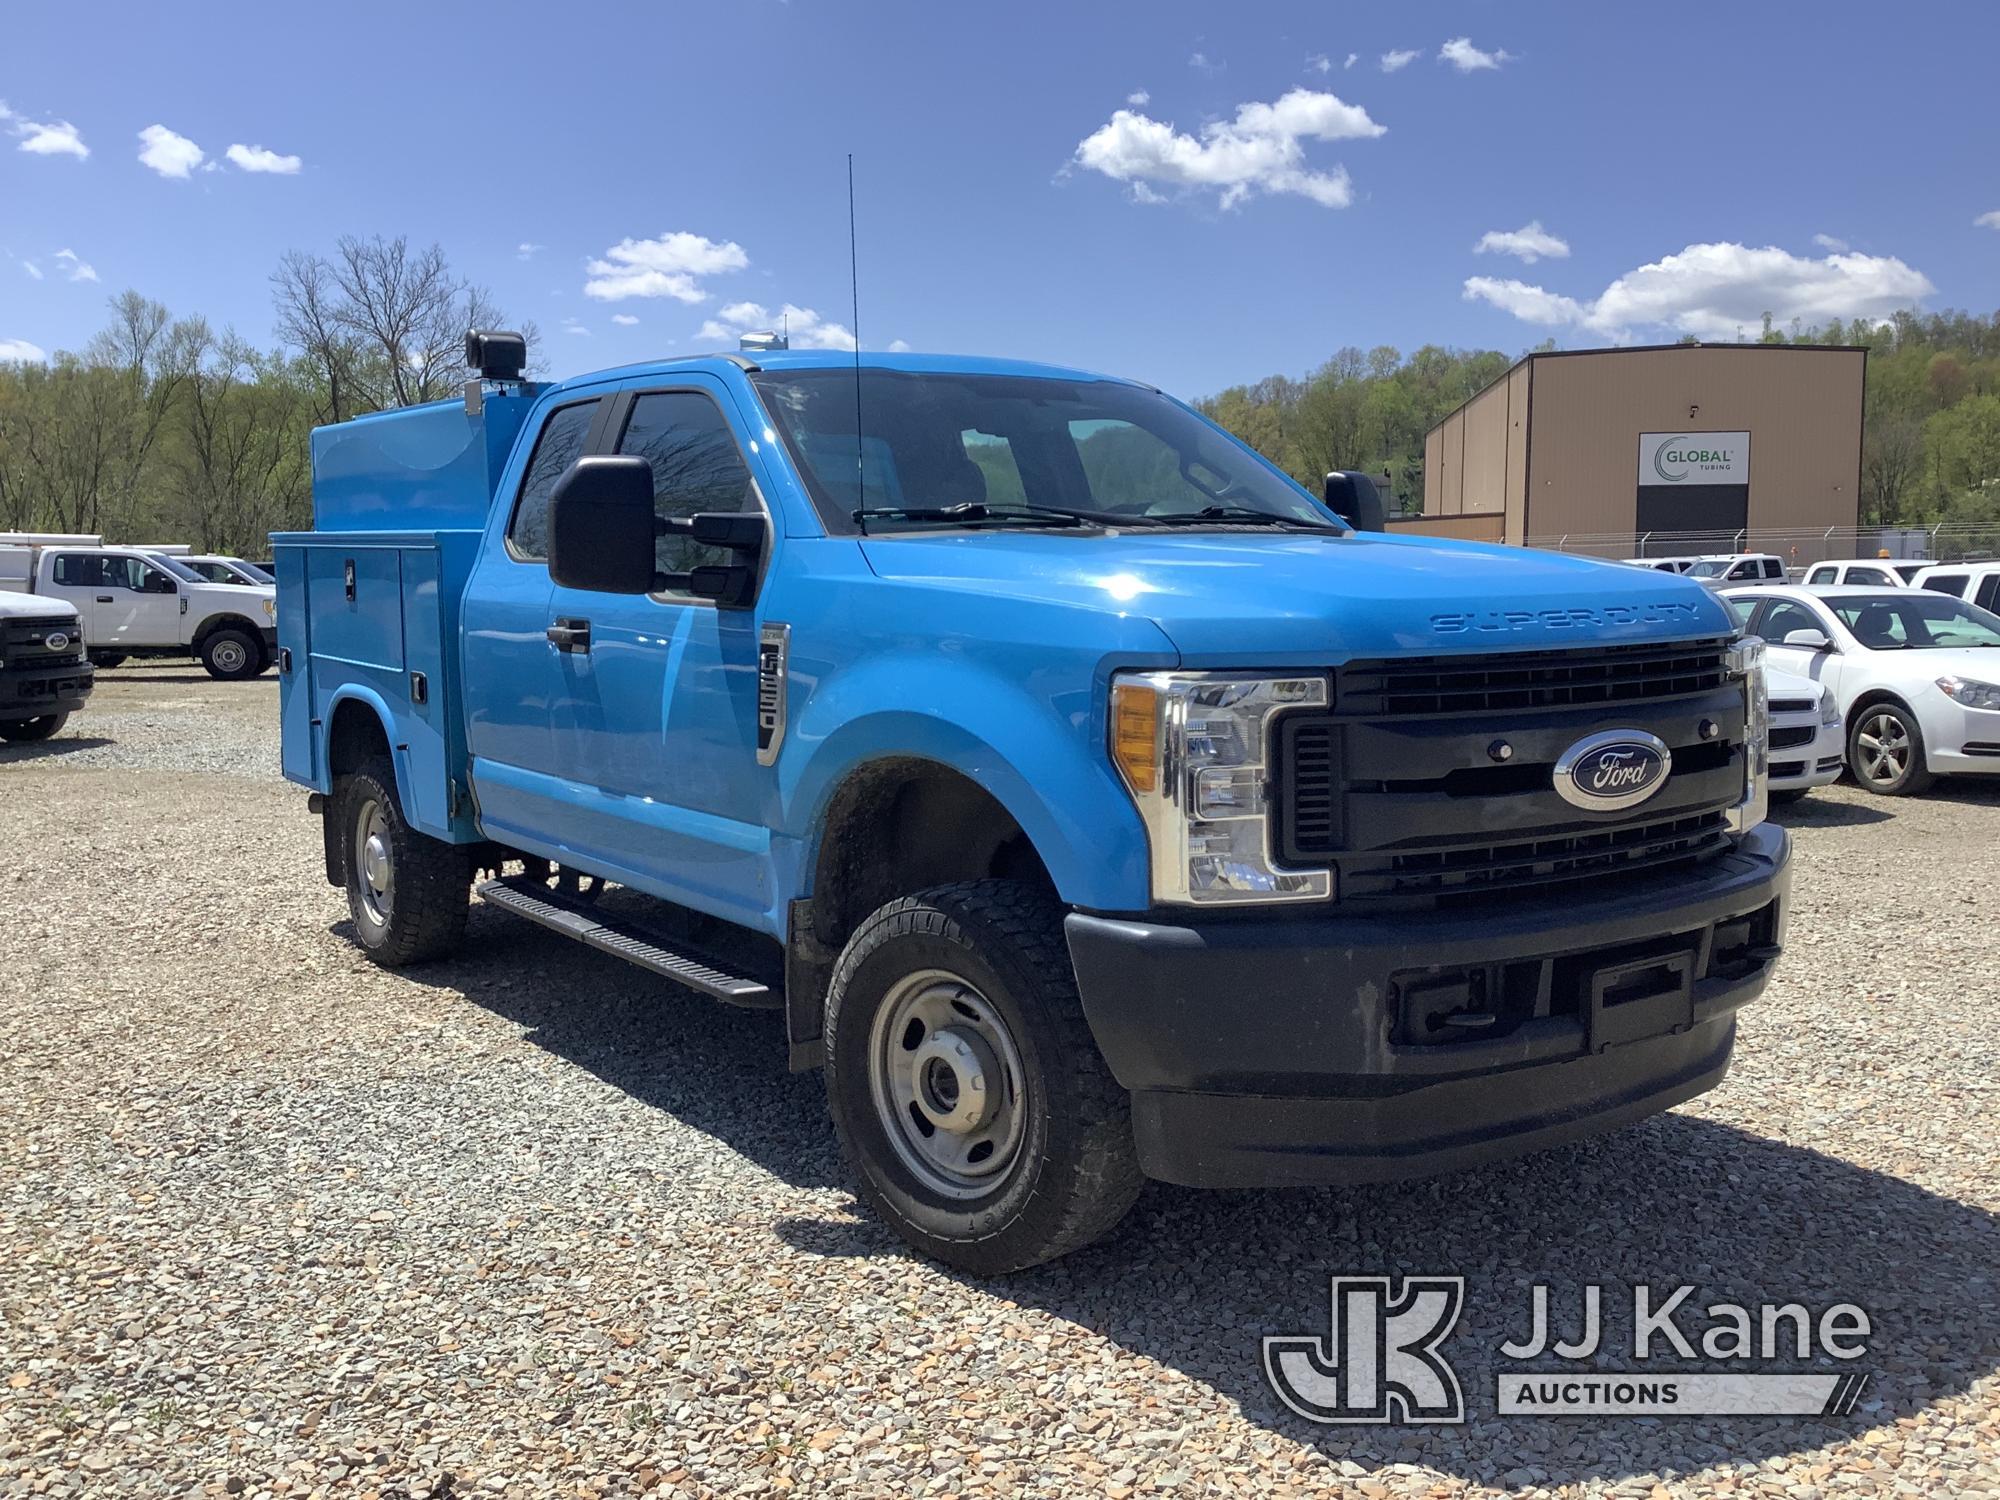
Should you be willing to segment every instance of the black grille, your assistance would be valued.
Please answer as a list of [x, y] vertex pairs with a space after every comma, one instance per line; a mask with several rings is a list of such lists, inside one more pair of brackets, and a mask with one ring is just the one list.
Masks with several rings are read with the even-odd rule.
[[1809, 744], [1816, 738], [1818, 731], [1815, 725], [1772, 728], [1769, 734], [1769, 748], [1773, 750], [1789, 749]]
[[1670, 644], [1646, 644], [1563, 651], [1420, 658], [1352, 663], [1338, 670], [1334, 712], [1342, 718], [1379, 718], [1649, 702], [1714, 690], [1726, 680], [1725, 639]]
[[1477, 896], [1643, 871], [1716, 853], [1727, 844], [1725, 813], [1713, 810], [1653, 823], [1636, 824], [1540, 839], [1379, 856], [1341, 862], [1341, 900], [1393, 897]]
[[[0, 642], [5, 642], [0, 657], [19, 663], [57, 662], [82, 655], [84, 648], [79, 622], [74, 617], [49, 616], [9, 619], [0, 628]], [[51, 633], [59, 633], [68, 638], [60, 650], [50, 651], [45, 638]]]
[[1814, 712], [1818, 706], [1815, 701], [1807, 699], [1771, 699], [1768, 705], [1769, 711], [1774, 714], [1807, 713]]
[[1340, 779], [1336, 766], [1338, 725], [1321, 715], [1304, 716], [1295, 714], [1278, 721], [1278, 773], [1275, 794], [1279, 860], [1289, 865], [1326, 859], [1340, 844]]

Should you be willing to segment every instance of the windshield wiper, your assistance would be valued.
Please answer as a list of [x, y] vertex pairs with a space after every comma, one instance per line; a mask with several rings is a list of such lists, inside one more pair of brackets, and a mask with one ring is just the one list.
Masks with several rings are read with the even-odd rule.
[[1302, 530], [1336, 532], [1341, 529], [1333, 525], [1242, 506], [1218, 504], [1207, 506], [1198, 511], [1169, 513], [1150, 517], [1156, 523], [1164, 525], [1191, 525], [1210, 522], [1245, 523], [1289, 527]]
[[1069, 508], [1029, 503], [992, 505], [982, 502], [965, 502], [942, 507], [914, 505], [877, 507], [853, 510], [852, 518], [865, 528], [869, 519], [893, 519], [954, 525], [1029, 524], [1057, 527], [1151, 525], [1163, 524], [1154, 518], [1101, 511]]

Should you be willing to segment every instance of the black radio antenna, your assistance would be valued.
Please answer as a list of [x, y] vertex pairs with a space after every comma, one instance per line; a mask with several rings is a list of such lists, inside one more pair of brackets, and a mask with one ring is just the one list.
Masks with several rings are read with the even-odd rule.
[[862, 386], [858, 312], [858, 260], [856, 248], [856, 227], [853, 157], [851, 151], [847, 156], [847, 175], [850, 239], [851, 329], [854, 339], [854, 380], [857, 462], [857, 510], [865, 509], [865, 454], [862, 425]]

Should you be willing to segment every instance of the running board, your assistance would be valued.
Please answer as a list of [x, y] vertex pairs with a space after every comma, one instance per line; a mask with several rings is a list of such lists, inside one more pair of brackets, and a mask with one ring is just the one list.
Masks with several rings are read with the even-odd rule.
[[702, 994], [734, 1004], [759, 1007], [776, 1003], [769, 986], [761, 981], [729, 974], [700, 959], [669, 950], [636, 927], [622, 924], [617, 917], [599, 913], [590, 904], [570, 900], [540, 884], [524, 880], [498, 879], [477, 886], [477, 894], [486, 902], [598, 950], [627, 961]]

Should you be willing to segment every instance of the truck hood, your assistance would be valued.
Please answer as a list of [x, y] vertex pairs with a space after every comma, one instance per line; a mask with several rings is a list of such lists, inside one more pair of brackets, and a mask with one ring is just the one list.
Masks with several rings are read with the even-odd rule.
[[41, 595], [14, 592], [10, 590], [0, 590], [0, 619], [19, 618], [46, 618], [54, 616], [65, 616], [72, 620], [79, 620], [80, 616], [76, 608], [65, 600]]
[[879, 577], [1151, 618], [1191, 665], [1291, 665], [1375, 656], [1554, 649], [1572, 645], [1735, 634], [1735, 619], [1714, 593], [1675, 574], [1524, 548], [1374, 534], [1335, 535], [1216, 532], [1069, 535], [1045, 532], [928, 533], [863, 539], [864, 554]]

